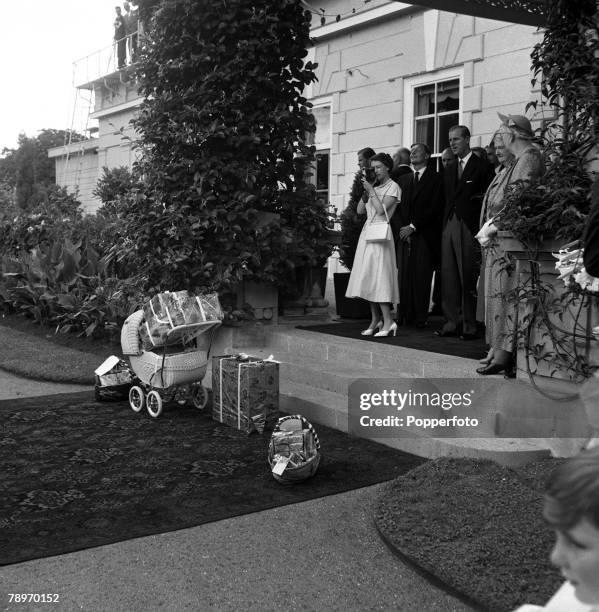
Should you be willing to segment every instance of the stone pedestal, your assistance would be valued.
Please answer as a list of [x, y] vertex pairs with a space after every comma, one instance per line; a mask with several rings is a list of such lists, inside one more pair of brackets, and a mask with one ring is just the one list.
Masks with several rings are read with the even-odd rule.
[[[580, 377], [572, 367], [575, 363], [590, 363], [596, 353], [597, 342], [592, 335], [592, 327], [599, 325], [599, 300], [595, 297], [569, 295], [555, 267], [556, 260], [552, 253], [559, 251], [563, 243], [556, 241], [547, 241], [527, 248], [509, 232], [499, 232], [498, 236], [501, 247], [515, 259], [520, 298], [517, 309], [518, 328], [517, 358], [518, 378], [529, 379], [529, 371], [536, 376], [580, 383]], [[539, 301], [534, 295], [528, 295], [533, 282], [548, 290]]]

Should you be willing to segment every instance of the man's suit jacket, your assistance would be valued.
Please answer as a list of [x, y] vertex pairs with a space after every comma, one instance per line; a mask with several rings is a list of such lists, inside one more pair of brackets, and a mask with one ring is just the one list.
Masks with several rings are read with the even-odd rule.
[[399, 178], [402, 176], [412, 174], [412, 170], [410, 166], [404, 164], [396, 166], [391, 170], [390, 174], [390, 178], [399, 184]]
[[427, 243], [432, 252], [437, 255], [440, 249], [441, 222], [443, 217], [444, 203], [443, 184], [442, 177], [434, 170], [427, 168], [421, 175], [418, 184], [414, 185], [414, 173], [401, 176], [398, 182], [402, 190], [401, 201], [391, 220], [392, 228], [396, 242], [399, 238], [399, 231], [401, 227], [412, 223], [416, 229], [416, 235], [420, 235]]
[[462, 220], [474, 235], [479, 231], [479, 222], [482, 200], [485, 193], [494, 176], [493, 167], [486, 161], [472, 154], [463, 170], [462, 177], [458, 180], [457, 171], [457, 160], [451, 163], [444, 171], [445, 203], [445, 211], [443, 221], [443, 227], [447, 222], [450, 215], [453, 211], [458, 219]]

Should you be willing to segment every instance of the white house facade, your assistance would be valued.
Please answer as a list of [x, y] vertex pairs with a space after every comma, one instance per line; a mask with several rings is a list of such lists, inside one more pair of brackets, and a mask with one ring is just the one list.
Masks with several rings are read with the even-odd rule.
[[[318, 126], [316, 141], [319, 163], [328, 164], [328, 190], [330, 203], [339, 212], [346, 204], [357, 163], [357, 152], [365, 147], [392, 154], [399, 148], [418, 141], [427, 143], [437, 157], [448, 144], [448, 127], [459, 123], [468, 126], [472, 134], [471, 146], [486, 146], [500, 123], [496, 112], [524, 114], [527, 103], [540, 96], [531, 84], [530, 53], [541, 35], [536, 28], [465, 15], [425, 9], [403, 3], [372, 0], [361, 9], [347, 15], [347, 3], [340, 0], [318, 2], [318, 7], [324, 9], [326, 24], [321, 26], [321, 11], [315, 11], [312, 32], [315, 45], [310, 51], [310, 59], [318, 63], [316, 71], [318, 81], [310, 87], [309, 98], [313, 103]], [[552, 117], [542, 115], [542, 106], [532, 121], [534, 128]]]
[[[447, 145], [447, 129], [458, 122], [468, 126], [472, 134], [471, 146], [487, 145], [499, 123], [497, 112], [524, 114], [527, 103], [539, 97], [531, 85], [530, 52], [541, 36], [536, 28], [383, 0], [372, 0], [353, 9], [346, 0], [322, 0], [313, 11], [312, 38], [315, 44], [309, 50], [309, 59], [318, 63], [316, 71], [318, 81], [309, 87], [306, 96], [313, 104], [317, 125], [315, 138], [317, 165], [313, 178], [322, 197], [338, 211], [344, 209], [357, 165], [357, 151], [368, 146], [379, 152], [394, 153], [397, 148], [419, 141], [427, 143], [437, 157]], [[91, 193], [103, 166], [130, 166], [135, 159], [131, 143], [134, 133], [129, 123], [141, 101], [133, 82], [127, 79], [126, 70], [94, 79], [79, 86], [94, 91], [94, 109], [90, 117], [99, 120], [98, 138], [66, 148], [58, 147], [49, 152], [57, 163], [57, 181], [73, 190], [76, 186], [86, 211], [93, 212], [98, 206]], [[540, 107], [533, 119], [533, 128], [548, 119]]]

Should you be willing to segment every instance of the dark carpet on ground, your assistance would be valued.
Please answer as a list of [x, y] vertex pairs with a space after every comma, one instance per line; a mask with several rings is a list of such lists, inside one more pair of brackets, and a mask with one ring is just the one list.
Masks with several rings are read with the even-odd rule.
[[95, 402], [90, 392], [1, 401], [0, 474], [0, 564], [9, 564], [178, 529], [333, 494], [389, 480], [421, 464], [424, 460], [370, 441], [354, 438], [323, 426], [317, 426], [324, 459], [316, 475], [304, 483], [288, 486], [277, 483], [270, 473], [267, 458], [268, 434], [249, 436], [212, 420], [208, 412], [200, 413], [188, 406], [168, 407], [160, 418], [152, 419], [145, 413], [134, 413], [126, 402], [110, 403]]
[[442, 458], [427, 463], [398, 478], [386, 487], [375, 515], [375, 522], [384, 540], [403, 558], [442, 583], [452, 591], [477, 604], [485, 611], [510, 611], [525, 603], [543, 605], [553, 594], [562, 582], [559, 572], [549, 563], [549, 553], [554, 540], [553, 532], [542, 520], [543, 486], [550, 472], [563, 460], [550, 458], [512, 469], [484, 460], [453, 458]]
[[443, 323], [439, 316], [431, 319], [428, 327], [421, 329], [411, 326], [398, 326], [397, 336], [391, 336], [375, 338], [371, 336], [361, 336], [360, 332], [368, 327], [369, 321], [359, 321], [343, 322], [315, 325], [296, 326], [299, 329], [343, 337], [352, 338], [372, 342], [381, 343], [448, 355], [474, 359], [481, 359], [487, 352], [483, 333], [479, 339], [463, 341], [456, 337], [441, 338], [435, 335], [434, 331], [440, 330]]

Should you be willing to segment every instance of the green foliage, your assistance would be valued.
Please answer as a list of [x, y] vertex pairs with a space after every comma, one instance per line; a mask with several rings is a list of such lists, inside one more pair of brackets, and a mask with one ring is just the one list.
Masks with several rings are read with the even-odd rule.
[[[535, 185], [518, 185], [508, 197], [508, 206], [499, 226], [513, 232], [517, 238], [530, 245], [543, 240], [555, 238], [570, 241], [581, 237], [589, 209], [591, 180], [588, 173], [591, 152], [597, 140], [599, 101], [599, 31], [599, 14], [595, 0], [561, 0], [547, 4], [547, 28], [540, 43], [535, 46], [531, 56], [534, 75], [533, 86], [538, 82], [546, 105], [554, 111], [556, 121], [544, 129], [545, 154], [551, 163], [545, 176]], [[528, 105], [537, 108], [537, 101]]]
[[103, 173], [92, 193], [96, 197], [100, 199], [103, 205], [98, 212], [104, 215], [108, 214], [117, 216], [127, 204], [127, 198], [141, 188], [141, 183], [129, 169], [125, 166], [121, 166], [113, 168], [103, 167]]
[[25, 210], [34, 208], [48, 198], [48, 191], [55, 183], [55, 160], [49, 158], [47, 153], [50, 148], [63, 145], [70, 141], [74, 142], [85, 139], [82, 135], [62, 130], [44, 129], [35, 137], [31, 138], [22, 133], [19, 137], [17, 149], [3, 151], [4, 157], [0, 159], [0, 182], [16, 190], [16, 205]]
[[592, 180], [586, 169], [587, 159], [576, 150], [557, 155], [547, 171], [535, 184], [515, 184], [506, 197], [506, 208], [498, 224], [498, 228], [509, 230], [521, 241], [533, 249], [539, 241], [557, 239], [565, 243], [581, 238], [590, 206], [590, 191]]
[[89, 336], [99, 336], [119, 329], [127, 316], [141, 304], [143, 297], [141, 286], [146, 279], [142, 277], [119, 279], [107, 275], [106, 263], [91, 246], [80, 241], [76, 243], [65, 240], [45, 246], [32, 249], [30, 253], [20, 253], [18, 257], [3, 257], [2, 262], [2, 276], [0, 280], [0, 306], [6, 310], [22, 314], [42, 324], [56, 326], [59, 331], [78, 331]]
[[[192, 0], [171, 0], [160, 4], [147, 28], [149, 34], [137, 64], [137, 74], [145, 99], [135, 125], [141, 136], [142, 158], [136, 169], [143, 178], [145, 189], [123, 215], [124, 232], [134, 240], [118, 247], [122, 260], [145, 265], [152, 285], [166, 289], [203, 287], [214, 289], [230, 286], [243, 278], [286, 284], [294, 267], [318, 264], [331, 253], [329, 239], [330, 215], [305, 183], [303, 170], [295, 160], [311, 161], [314, 150], [307, 145], [307, 137], [314, 128], [314, 122], [302, 89], [315, 80], [312, 63], [304, 63], [309, 42], [310, 15], [297, 0], [281, 0], [275, 7], [266, 0], [250, 3], [243, 0], [229, 0], [224, 8], [220, 3], [199, 3]], [[144, 2], [141, 10], [152, 9], [156, 3]]]
[[82, 214], [79, 203], [73, 195], [68, 193], [66, 189], [52, 184], [45, 189], [44, 196], [36, 205], [26, 212], [12, 201], [0, 210], [0, 254], [16, 255], [22, 252], [29, 252], [33, 247], [46, 246], [55, 241], [59, 242], [66, 237], [73, 239], [76, 232], [77, 223], [81, 220]]
[[362, 183], [362, 172], [357, 172], [354, 178], [350, 194], [348, 205], [340, 215], [341, 235], [341, 243], [339, 247], [339, 259], [341, 263], [349, 269], [352, 269], [359, 237], [365, 221], [366, 215], [357, 213], [357, 207], [364, 191]]
[[599, 31], [599, 15], [596, 0], [559, 0], [546, 5], [547, 24], [542, 41], [536, 45], [532, 53], [532, 66], [535, 76], [534, 85], [539, 81], [542, 94], [548, 103], [557, 110], [566, 128], [566, 140], [578, 141], [581, 135], [596, 133], [599, 128], [596, 120], [599, 109]]

